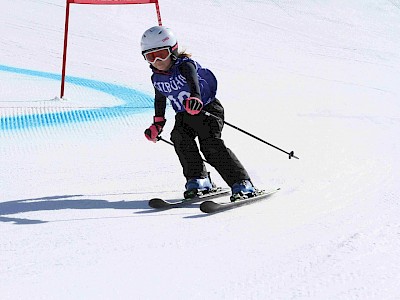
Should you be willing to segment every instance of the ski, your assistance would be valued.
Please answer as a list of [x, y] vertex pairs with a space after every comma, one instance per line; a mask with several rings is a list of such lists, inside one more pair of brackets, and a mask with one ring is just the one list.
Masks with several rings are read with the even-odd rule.
[[262, 190], [256, 191], [254, 195], [250, 197], [246, 198], [238, 198], [233, 202], [221, 203], [217, 203], [213, 201], [209, 200], [202, 202], [200, 206], [200, 210], [205, 213], [215, 213], [224, 211], [242, 206], [254, 203], [263, 199], [264, 199], [280, 190], [280, 188], [275, 189], [266, 191]]
[[189, 204], [199, 202], [205, 199], [210, 199], [220, 197], [225, 195], [231, 191], [230, 189], [226, 188], [216, 187], [218, 188], [214, 188], [209, 191], [205, 192], [201, 192], [193, 197], [191, 198], [183, 199], [176, 201], [166, 200], [159, 198], [154, 198], [149, 200], [148, 205], [153, 208], [158, 209], [164, 209], [175, 208], [185, 206]]

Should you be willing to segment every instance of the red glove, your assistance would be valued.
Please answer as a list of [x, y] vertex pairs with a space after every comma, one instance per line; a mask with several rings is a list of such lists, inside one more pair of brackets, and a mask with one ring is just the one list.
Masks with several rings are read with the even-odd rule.
[[190, 97], [186, 99], [183, 104], [184, 104], [185, 109], [188, 113], [192, 115], [196, 115], [200, 113], [203, 107], [203, 102], [198, 98], [194, 97]]
[[146, 129], [144, 133], [146, 138], [150, 141], [155, 142], [153, 143], [157, 142], [158, 138], [157, 140], [158, 137], [161, 133], [166, 122], [166, 120], [164, 117], [160, 117], [154, 116], [153, 121], [154, 119], [154, 123], [147, 129]]

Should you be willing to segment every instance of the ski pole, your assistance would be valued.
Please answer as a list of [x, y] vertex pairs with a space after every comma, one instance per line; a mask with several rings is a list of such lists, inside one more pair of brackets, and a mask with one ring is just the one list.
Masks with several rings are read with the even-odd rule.
[[[266, 144], [289, 155], [289, 159], [294, 158], [299, 159], [298, 157], [294, 155], [294, 151], [288, 152], [276, 146], [271, 144], [260, 138], [238, 127], [225, 121], [226, 120], [222, 120], [224, 124], [225, 124], [239, 131], [248, 135], [253, 138]], [[203, 112], [206, 116], [210, 116], [215, 118], [220, 119], [219, 117], [212, 114], [206, 111], [203, 111]]]
[[[173, 146], [175, 145], [171, 142], [167, 140], [166, 140], [160, 136], [159, 137], [158, 135], [157, 140], [160, 140], [172, 146]], [[202, 158], [203, 162], [207, 163], [211, 165], [209, 162], [203, 159]]]
[[160, 140], [172, 146], [173, 146], [175, 145], [171, 142], [167, 140], [166, 140], [160, 136], [159, 137], [158, 135], [157, 140]]

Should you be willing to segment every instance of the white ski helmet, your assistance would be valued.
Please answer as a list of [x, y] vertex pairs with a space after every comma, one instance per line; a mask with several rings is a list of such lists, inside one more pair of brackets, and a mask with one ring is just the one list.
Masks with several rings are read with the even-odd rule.
[[154, 26], [145, 31], [142, 36], [141, 40], [141, 44], [142, 56], [146, 52], [151, 50], [155, 50], [160, 48], [169, 47], [173, 58], [176, 59], [178, 55], [178, 45], [177, 40], [172, 32], [169, 28], [162, 26]]

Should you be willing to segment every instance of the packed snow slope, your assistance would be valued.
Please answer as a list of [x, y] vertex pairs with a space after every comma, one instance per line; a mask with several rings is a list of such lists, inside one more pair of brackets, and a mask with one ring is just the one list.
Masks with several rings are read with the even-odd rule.
[[[212, 70], [219, 80], [218, 97], [225, 107], [226, 120], [288, 151], [293, 151], [301, 159], [296, 160], [229, 127], [224, 128], [223, 138], [247, 168], [255, 184], [261, 188], [281, 187], [281, 191], [263, 202], [215, 215], [202, 214], [197, 205], [168, 211], [154, 211], [146, 205], [151, 197], [180, 198], [185, 183], [178, 160], [171, 146], [164, 143], [149, 143], [142, 134], [152, 121], [152, 89], [148, 65], [140, 55], [140, 36], [147, 28], [157, 24], [154, 5], [121, 5], [105, 6], [71, 5], [70, 29], [65, 99], [54, 98], [59, 94], [65, 10], [65, 0], [2, 0], [0, 16], [0, 299], [400, 299], [400, 223], [399, 219], [400, 127], [400, 2], [396, 0], [313, 1], [249, 0], [160, 1], [163, 23], [176, 32], [180, 47], [193, 54], [193, 58]], [[175, 114], [168, 108], [167, 123], [163, 137], [168, 139]], [[214, 181], [220, 186], [227, 186], [210, 166]]]

